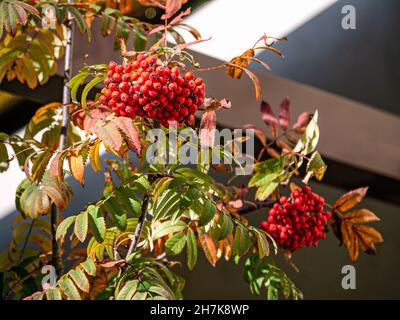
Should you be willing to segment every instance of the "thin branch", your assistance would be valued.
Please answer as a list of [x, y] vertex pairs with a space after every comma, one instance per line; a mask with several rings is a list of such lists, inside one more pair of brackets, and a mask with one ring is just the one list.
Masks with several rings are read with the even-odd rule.
[[32, 231], [35, 220], [33, 218], [29, 228], [28, 233], [26, 236], [22, 249], [20, 254], [19, 261], [23, 260], [22, 259], [27, 245]]
[[141, 214], [138, 220], [138, 223], [135, 230], [133, 238], [127, 253], [126, 256], [125, 260], [127, 260], [130, 255], [136, 250], [140, 236], [141, 232], [143, 228], [146, 217], [147, 216], [148, 206], [150, 198], [148, 194], [147, 193], [144, 197], [142, 205]]
[[[71, 78], [72, 70], [73, 44], [75, 29], [72, 14], [68, 11], [68, 22], [66, 25], [66, 40], [64, 66], [63, 100], [61, 131], [59, 143], [59, 150], [62, 151], [67, 148], [67, 136], [70, 119], [69, 107], [71, 100], [71, 95], [69, 87], [68, 89], [68, 84]], [[54, 204], [52, 204], [51, 213], [51, 224], [52, 246], [52, 263], [56, 270], [59, 277], [63, 272], [63, 266], [60, 248], [56, 236], [56, 232], [58, 224], [58, 211]], [[73, 4], [73, 0], [68, 0], [67, 4]]]
[[240, 210], [237, 212], [241, 215], [244, 215], [249, 214], [261, 209], [266, 208], [271, 208], [276, 201], [271, 199], [265, 201]]

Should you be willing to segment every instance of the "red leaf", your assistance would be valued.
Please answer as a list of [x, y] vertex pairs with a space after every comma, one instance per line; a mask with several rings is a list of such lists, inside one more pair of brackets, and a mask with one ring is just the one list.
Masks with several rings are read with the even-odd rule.
[[161, 18], [164, 20], [169, 19], [174, 15], [181, 9], [182, 5], [182, 0], [167, 0], [166, 5], [165, 13]]
[[91, 109], [89, 112], [90, 116], [85, 116], [84, 120], [83, 121], [83, 129], [88, 132], [91, 132], [93, 128], [99, 120], [104, 120], [110, 113], [109, 111], [105, 111], [100, 109]]
[[184, 12], [182, 12], [173, 19], [169, 24], [171, 26], [182, 21], [183, 21], [183, 17], [188, 16], [191, 12], [191, 8], [186, 9]]
[[285, 98], [282, 102], [280, 106], [279, 117], [279, 123], [281, 127], [284, 131], [287, 131], [290, 121], [290, 102], [288, 98]]
[[112, 261], [105, 262], [100, 264], [101, 267], [106, 268], [112, 268], [116, 266], [121, 266], [125, 265], [125, 262], [127, 262], [123, 259], [120, 260]]
[[306, 129], [312, 118], [311, 114], [307, 112], [304, 112], [298, 117], [296, 122], [293, 127], [293, 129], [296, 133], [300, 134], [304, 134]]
[[216, 117], [216, 112], [213, 110], [208, 110], [206, 111], [205, 111], [201, 119], [200, 130], [200, 142], [202, 147], [208, 147], [212, 148], [214, 146], [215, 142]]
[[50, 166], [49, 171], [52, 176], [57, 177], [58, 175], [58, 171], [60, 155], [62, 154], [62, 152], [58, 152], [55, 157], [54, 157], [50, 163]]
[[117, 151], [119, 151], [121, 147], [122, 143], [122, 137], [120, 133], [119, 128], [112, 122], [110, 122], [103, 126], [102, 123], [98, 122], [96, 126], [92, 128], [92, 130], [104, 143], [105, 144]]
[[212, 38], [211, 37], [207, 39], [201, 39], [194, 41], [186, 43], [180, 44], [175, 46], [174, 49], [180, 50], [199, 43], [208, 41]]
[[277, 136], [278, 125], [278, 121], [273, 112], [271, 107], [267, 102], [263, 101], [261, 104], [262, 120], [266, 123], [269, 128], [273, 138], [276, 138]]
[[113, 121], [119, 129], [121, 133], [125, 139], [130, 149], [137, 152], [138, 153], [140, 153], [141, 147], [140, 140], [138, 132], [135, 127], [132, 119], [125, 117], [118, 117], [113, 120]]
[[222, 108], [226, 109], [230, 109], [231, 107], [232, 106], [230, 101], [226, 99], [219, 100], [211, 97], [207, 97], [206, 99], [205, 97], [203, 104], [205, 109], [208, 110], [214, 110], [216, 111]]
[[243, 127], [244, 129], [253, 130], [255, 135], [263, 145], [264, 146], [266, 146], [267, 140], [267, 138], [265, 132], [261, 129], [253, 125], [249, 124]]

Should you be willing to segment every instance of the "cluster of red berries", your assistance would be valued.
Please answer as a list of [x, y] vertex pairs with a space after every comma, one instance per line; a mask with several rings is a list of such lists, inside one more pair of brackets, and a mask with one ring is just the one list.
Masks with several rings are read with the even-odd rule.
[[261, 228], [271, 235], [280, 247], [286, 250], [293, 252], [298, 249], [308, 246], [317, 246], [319, 240], [326, 238], [327, 223], [331, 217], [331, 212], [324, 212], [324, 208], [325, 200], [320, 196], [312, 192], [310, 187], [306, 186], [304, 188], [293, 191], [289, 198], [282, 196], [279, 201], [269, 210], [267, 221], [262, 222]]
[[109, 62], [107, 78], [103, 81], [106, 87], [102, 89], [100, 100], [102, 104], [108, 106], [117, 114], [122, 116], [133, 117], [137, 116], [159, 120], [162, 125], [167, 126], [170, 121], [175, 121], [181, 123], [192, 120], [199, 107], [203, 104], [205, 93], [205, 85], [201, 78], [196, 78], [194, 72], [188, 72], [181, 76], [180, 69], [177, 67], [170, 68], [162, 65], [161, 61], [155, 56], [150, 56], [146, 58], [143, 54], [139, 54], [135, 61], [123, 65], [119, 65], [114, 62]]

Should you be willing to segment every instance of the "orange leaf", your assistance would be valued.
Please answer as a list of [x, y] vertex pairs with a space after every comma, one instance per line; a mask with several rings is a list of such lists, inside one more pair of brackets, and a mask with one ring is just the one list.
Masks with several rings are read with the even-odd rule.
[[378, 231], [371, 227], [363, 225], [358, 225], [354, 227], [359, 237], [363, 239], [364, 242], [369, 243], [382, 243], [384, 240], [382, 236]]
[[340, 211], [346, 211], [352, 208], [361, 202], [362, 200], [365, 196], [368, 190], [368, 186], [364, 188], [360, 188], [349, 192], [343, 195], [334, 203], [333, 208]]
[[343, 219], [347, 220], [352, 223], [355, 224], [360, 224], [364, 223], [380, 221], [380, 219], [372, 212], [367, 209], [362, 209], [354, 211], [348, 213], [343, 216]]
[[201, 229], [197, 229], [198, 234], [200, 242], [201, 245], [207, 259], [213, 267], [214, 265], [215, 267], [217, 260], [217, 249], [215, 244], [211, 237], [207, 234], [202, 232]]
[[359, 254], [358, 245], [358, 238], [353, 229], [353, 225], [350, 223], [343, 221], [341, 225], [342, 240], [348, 251], [351, 261], [354, 262], [358, 259]]
[[80, 182], [81, 185], [85, 184], [84, 183], [84, 161], [82, 155], [78, 155], [72, 154], [68, 156], [68, 161], [71, 172], [71, 173], [76, 180]]
[[296, 184], [292, 182], [291, 182], [289, 186], [289, 187], [292, 192], [296, 190], [301, 190], [301, 188]]
[[240, 56], [233, 58], [227, 66], [226, 70], [226, 74], [231, 77], [235, 79], [240, 79], [242, 75], [245, 68], [250, 64], [251, 60], [246, 57], [254, 57], [255, 53], [254, 49], [249, 49]]

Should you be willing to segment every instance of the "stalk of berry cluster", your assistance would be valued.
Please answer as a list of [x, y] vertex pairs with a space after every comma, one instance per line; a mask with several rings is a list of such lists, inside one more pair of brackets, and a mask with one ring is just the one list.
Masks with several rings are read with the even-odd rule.
[[[62, 116], [61, 133], [59, 143], [59, 151], [64, 150], [67, 146], [68, 124], [69, 126], [70, 116], [69, 109], [71, 101], [71, 95], [69, 87], [68, 89], [68, 84], [71, 78], [72, 70], [73, 47], [74, 29], [74, 25], [73, 18], [70, 12], [68, 12], [66, 27], [66, 39], [64, 63], [64, 73], [62, 106]], [[58, 275], [61, 275], [63, 271], [63, 266], [60, 248], [56, 238], [56, 232], [58, 224], [58, 211], [54, 204], [52, 204], [51, 217], [52, 250], [52, 264], [55, 268]], [[73, 0], [67, 0], [68, 4], [72, 4]]]

